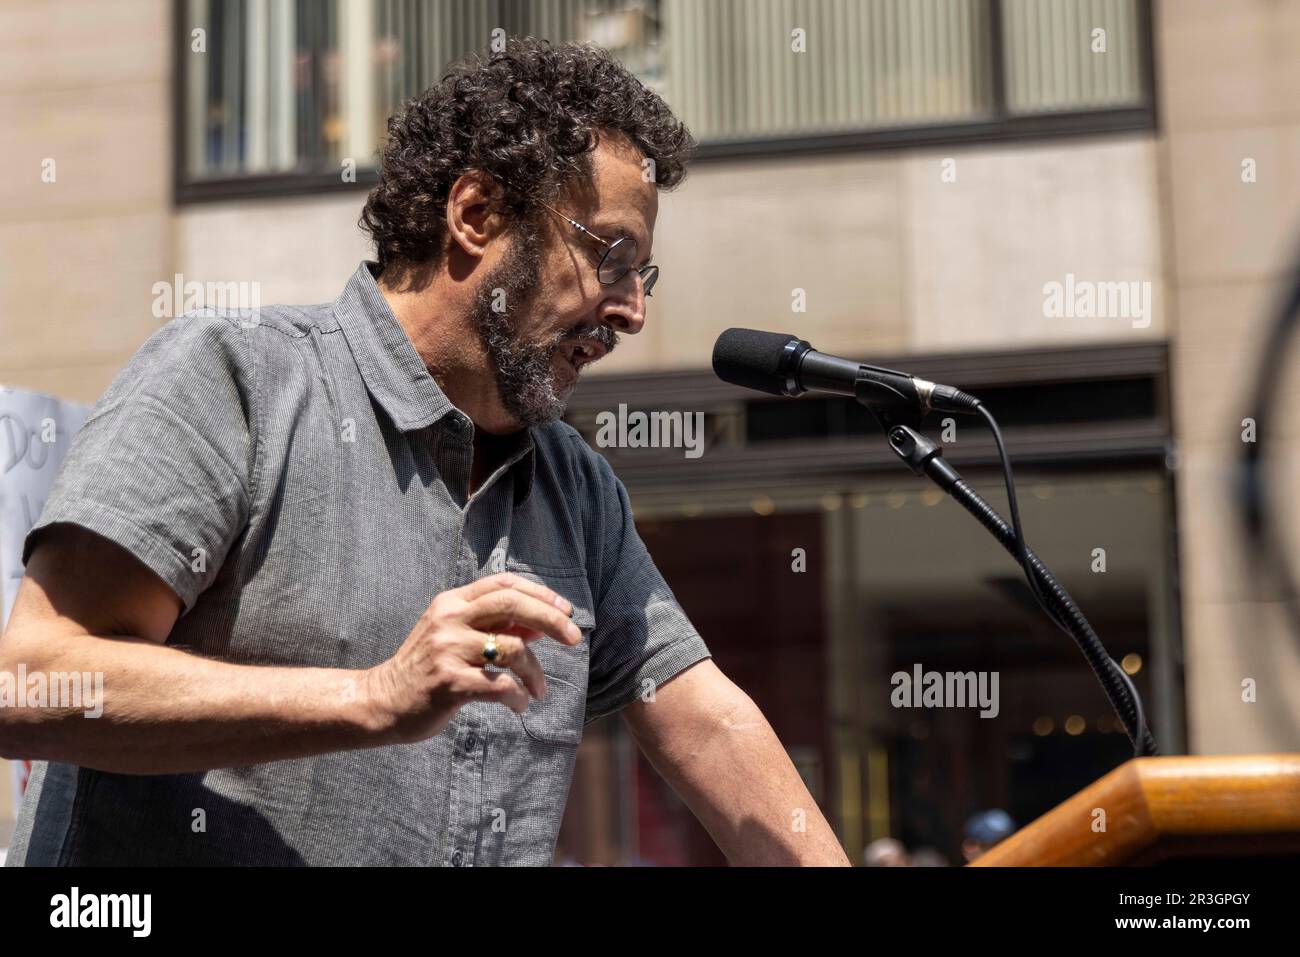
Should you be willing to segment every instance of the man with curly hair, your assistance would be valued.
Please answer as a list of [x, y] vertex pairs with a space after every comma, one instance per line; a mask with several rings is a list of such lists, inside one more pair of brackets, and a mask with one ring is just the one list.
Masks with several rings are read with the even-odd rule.
[[23, 553], [28, 568], [0, 649], [0, 672], [103, 676], [95, 720], [65, 702], [0, 710], [0, 752], [38, 758], [9, 859], [12, 864], [429, 864], [550, 864], [584, 724], [620, 712], [649, 760], [681, 795], [732, 863], [848, 863], [763, 714], [716, 666], [637, 536], [627, 495], [607, 463], [560, 419], [581, 370], [645, 325], [645, 300], [659, 272], [651, 261], [658, 192], [681, 182], [693, 141], [662, 100], [599, 49], [516, 39], [502, 53], [466, 59], [394, 117], [362, 223], [374, 238], [378, 261], [362, 264], [333, 304], [180, 317], [149, 339], [104, 395], [76, 439]]

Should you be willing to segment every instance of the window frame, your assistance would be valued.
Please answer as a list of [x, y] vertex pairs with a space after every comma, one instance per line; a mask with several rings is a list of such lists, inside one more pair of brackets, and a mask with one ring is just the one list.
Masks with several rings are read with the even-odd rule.
[[[1002, 0], [985, 0], [989, 7], [993, 98], [993, 115], [972, 120], [903, 126], [700, 142], [694, 157], [698, 161], [781, 158], [799, 155], [897, 150], [968, 144], [1023, 142], [1052, 138], [1151, 132], [1159, 130], [1153, 0], [1137, 0], [1138, 63], [1142, 97], [1137, 106], [1013, 115], [1007, 111], [1005, 89], [1006, 63], [1002, 40]], [[311, 195], [373, 188], [379, 178], [374, 168], [357, 167], [354, 182], [344, 182], [337, 170], [242, 175], [200, 179], [189, 179], [186, 128], [188, 25], [185, 14], [186, 0], [172, 0], [173, 67], [172, 111], [173, 203], [178, 206], [211, 202]]]

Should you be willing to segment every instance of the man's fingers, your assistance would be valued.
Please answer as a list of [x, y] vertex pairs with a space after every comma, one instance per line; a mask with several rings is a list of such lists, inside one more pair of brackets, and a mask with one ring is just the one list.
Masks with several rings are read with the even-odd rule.
[[465, 601], [472, 602], [484, 596], [503, 589], [512, 589], [533, 597], [547, 604], [552, 604], [567, 615], [572, 612], [571, 603], [548, 587], [519, 575], [507, 572], [503, 572], [483, 578], [456, 590]]
[[513, 589], [499, 589], [484, 595], [473, 601], [461, 617], [468, 624], [477, 630], [485, 632], [502, 631], [521, 626], [553, 637], [565, 644], [574, 645], [582, 641], [581, 631], [568, 615], [552, 604]]
[[521, 641], [518, 654], [512, 654], [507, 657], [506, 666], [521, 678], [532, 697], [539, 699], [543, 698], [547, 691], [545, 676], [540, 662], [530, 648]]
[[529, 707], [529, 694], [508, 672], [489, 672], [476, 668], [466, 668], [463, 674], [457, 677], [453, 690], [467, 700], [488, 701], [505, 705], [521, 715]]
[[528, 641], [533, 641], [546, 636], [542, 632], [516, 624], [512, 624], [497, 630], [497, 634], [505, 634], [514, 635]]
[[482, 650], [490, 635], [472, 632], [465, 642], [465, 660], [469, 663], [481, 667], [488, 664], [509, 669], [519, 676], [531, 696], [540, 699], [546, 694], [545, 676], [539, 660], [519, 636], [496, 632], [497, 658], [487, 663], [482, 656]]

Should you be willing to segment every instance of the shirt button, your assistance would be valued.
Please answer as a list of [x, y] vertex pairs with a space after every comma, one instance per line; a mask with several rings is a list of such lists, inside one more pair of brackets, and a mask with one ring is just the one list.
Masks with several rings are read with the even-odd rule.
[[458, 849], [453, 852], [451, 859], [452, 866], [461, 867], [464, 863], [464, 855], [461, 850]]
[[464, 744], [464, 751], [468, 754], [473, 752], [477, 745], [478, 741], [475, 732], [471, 731], [466, 738]]

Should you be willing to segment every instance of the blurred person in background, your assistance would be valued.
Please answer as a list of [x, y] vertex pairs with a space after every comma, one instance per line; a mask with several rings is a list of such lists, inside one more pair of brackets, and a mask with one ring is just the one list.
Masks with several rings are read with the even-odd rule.
[[903, 844], [896, 839], [889, 837], [877, 839], [867, 846], [864, 850], [864, 864], [868, 867], [905, 867], [910, 866], [908, 854]]
[[974, 861], [1000, 842], [1015, 832], [1016, 828], [1014, 821], [1006, 811], [999, 809], [991, 809], [976, 813], [969, 818], [965, 825], [962, 852], [967, 863]]

